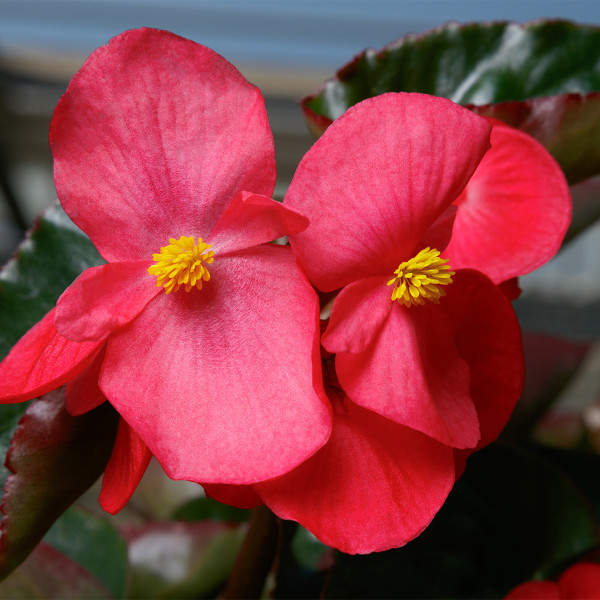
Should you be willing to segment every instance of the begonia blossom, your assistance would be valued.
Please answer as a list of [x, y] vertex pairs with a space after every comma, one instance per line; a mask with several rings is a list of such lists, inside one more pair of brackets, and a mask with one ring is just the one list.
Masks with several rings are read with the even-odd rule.
[[[326, 351], [335, 355], [335, 372], [324, 379], [334, 412], [333, 430], [327, 445], [290, 473], [252, 486], [204, 486], [213, 498], [242, 507], [265, 503], [280, 517], [298, 521], [324, 542], [347, 553], [366, 553], [401, 546], [420, 534], [439, 510], [453, 485], [465, 454], [497, 438], [522, 390], [524, 368], [519, 324], [503, 289], [496, 285], [539, 265], [555, 252], [567, 227], [570, 211], [568, 191], [559, 167], [542, 147], [504, 129], [445, 99], [418, 94], [387, 94], [359, 103], [334, 122], [301, 161], [283, 203], [303, 211], [311, 221], [306, 231], [290, 236], [290, 243], [309, 278], [322, 292], [338, 291], [322, 342]], [[530, 169], [514, 164], [520, 176], [504, 179], [511, 161], [534, 160]], [[492, 255], [488, 273], [485, 258], [496, 235], [501, 256]], [[554, 208], [531, 222], [532, 214], [544, 201]], [[513, 237], [518, 259], [506, 250], [504, 241]], [[494, 197], [514, 208], [500, 206], [494, 219]], [[530, 227], [534, 242], [521, 242]], [[521, 213], [513, 207], [521, 201], [526, 207]], [[517, 140], [513, 154], [509, 149], [511, 139]]]
[[326, 442], [331, 428], [330, 409], [320, 393], [318, 301], [289, 247], [267, 243], [285, 234], [295, 234], [307, 227], [308, 220], [294, 209], [270, 199], [276, 181], [273, 142], [261, 93], [228, 62], [207, 48], [164, 31], [141, 29], [125, 32], [94, 52], [75, 76], [54, 112], [50, 134], [57, 194], [66, 214], [88, 235], [107, 263], [84, 271], [59, 299], [56, 306], [22, 338], [0, 365], [0, 402], [16, 402], [32, 398], [66, 384], [67, 408], [73, 415], [84, 413], [108, 399], [122, 417], [113, 454], [105, 473], [101, 501], [113, 513], [125, 503], [154, 453], [170, 477], [221, 484], [247, 484], [281, 475], [305, 460]]
[[525, 582], [515, 588], [505, 596], [505, 600], [600, 600], [600, 564], [588, 562], [582, 562], [571, 566], [562, 573], [557, 581], [546, 580]]

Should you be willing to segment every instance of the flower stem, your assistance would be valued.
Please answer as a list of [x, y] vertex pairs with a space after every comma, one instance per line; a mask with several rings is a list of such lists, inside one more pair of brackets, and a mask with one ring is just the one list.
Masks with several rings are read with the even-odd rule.
[[226, 587], [219, 597], [223, 600], [234, 599], [257, 599], [261, 597], [266, 579], [274, 560], [278, 545], [279, 527], [275, 516], [265, 505], [252, 509], [249, 524], [249, 528], [232, 570]]

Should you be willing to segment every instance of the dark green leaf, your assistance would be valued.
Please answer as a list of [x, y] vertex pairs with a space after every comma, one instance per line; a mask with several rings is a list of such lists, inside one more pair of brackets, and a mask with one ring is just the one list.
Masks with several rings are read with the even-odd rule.
[[6, 460], [6, 465], [12, 474], [6, 481], [1, 508], [3, 516], [0, 526], [0, 578], [4, 577], [26, 558], [56, 519], [87, 489], [93, 484], [103, 471], [112, 450], [118, 419], [117, 414], [107, 402], [94, 410], [79, 417], [71, 417], [64, 408], [64, 388], [60, 388], [31, 403], [13, 436]]
[[600, 28], [576, 25], [565, 21], [537, 21], [524, 25], [503, 22], [463, 25], [452, 23], [418, 36], [406, 36], [379, 51], [367, 50], [346, 65], [316, 93], [305, 98], [301, 104], [312, 130], [318, 134], [349, 107], [364, 99], [388, 92], [421, 92], [449, 98], [482, 114], [493, 116], [526, 131], [541, 141], [558, 160], [572, 184], [600, 173], [600, 146], [596, 143], [600, 132]]
[[117, 598], [122, 598], [125, 590], [127, 571], [127, 545], [125, 539], [108, 523], [107, 519], [99, 518], [80, 508], [73, 507], [68, 510], [57, 520], [44, 537], [44, 541], [60, 551], [92, 574]]
[[[43, 214], [17, 251], [15, 257], [0, 271], [0, 358], [4, 357], [19, 338], [51, 309], [62, 292], [85, 268], [103, 262], [89, 239], [68, 218], [58, 203]], [[18, 422], [27, 408], [27, 402], [13, 405], [0, 405], [0, 457], [5, 455]], [[3, 465], [0, 469], [0, 484], [4, 484], [8, 473]]]
[[500, 598], [519, 583], [537, 576], [546, 576], [571, 557], [578, 556], [598, 542], [597, 527], [587, 505], [565, 474], [550, 463], [531, 453], [498, 443], [481, 451], [470, 458], [464, 475], [457, 483], [445, 505], [429, 527], [421, 536], [403, 548], [383, 553], [364, 556], [350, 556], [337, 553], [326, 592], [328, 598], [355, 598], [366, 597], [389, 598]]
[[16, 256], [5, 266], [0, 274], [0, 357], [4, 357], [17, 340], [33, 325], [41, 319], [55, 304], [60, 295], [85, 268], [104, 262], [89, 239], [70, 220], [59, 205], [55, 205], [46, 211], [17, 251]]

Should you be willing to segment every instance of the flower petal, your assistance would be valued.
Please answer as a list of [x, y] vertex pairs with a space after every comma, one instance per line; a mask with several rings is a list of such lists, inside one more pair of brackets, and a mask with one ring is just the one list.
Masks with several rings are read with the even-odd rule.
[[549, 581], [530, 581], [519, 585], [510, 592], [504, 598], [504, 600], [561, 600], [561, 597], [558, 586], [555, 582]]
[[494, 120], [489, 120], [494, 124], [491, 136], [492, 148], [486, 155], [457, 202], [458, 209], [451, 241], [444, 254], [454, 268], [474, 268], [486, 274], [496, 283], [530, 272], [547, 261], [558, 251], [571, 220], [571, 198], [563, 172], [553, 158], [540, 143], [526, 134]]
[[207, 495], [217, 501], [232, 506], [243, 509], [254, 508], [264, 504], [252, 485], [236, 485], [214, 484], [202, 484]]
[[120, 419], [112, 454], [106, 467], [102, 481], [102, 486], [99, 498], [99, 503], [104, 510], [112, 514], [119, 512], [129, 500], [135, 490], [148, 466], [152, 456], [149, 449], [135, 432], [124, 420]]
[[310, 219], [310, 226], [305, 232], [290, 237], [290, 242], [310, 280], [322, 291], [332, 291], [358, 279], [374, 275], [393, 273], [399, 264], [422, 248], [414, 248], [439, 216], [460, 194], [489, 146], [490, 125], [483, 119], [445, 99], [420, 94], [388, 93], [364, 101], [351, 108], [332, 124], [301, 161], [284, 200], [284, 204], [298, 209]]
[[394, 421], [422, 432], [443, 443], [458, 448], [475, 447], [479, 440], [479, 428], [477, 416], [469, 390], [469, 368], [459, 354], [455, 341], [455, 329], [444, 308], [444, 297], [438, 307], [428, 301], [426, 305], [408, 308], [394, 302], [387, 319], [370, 347], [362, 353], [339, 353], [336, 357], [336, 370], [341, 385], [352, 401]]
[[254, 246], [272, 241], [284, 235], [299, 233], [308, 227], [308, 219], [295, 210], [265, 196], [248, 192], [240, 192], [233, 199], [221, 216], [211, 233], [207, 241], [213, 246], [213, 250], [219, 255], [245, 249]]
[[0, 403], [12, 403], [32, 399], [59, 387], [82, 372], [90, 363], [102, 344], [101, 342], [73, 342], [60, 335], [54, 325], [55, 309], [52, 309], [20, 339], [0, 365]]
[[590, 600], [600, 598], [600, 564], [589, 562], [582, 562], [574, 565], [567, 569], [560, 577], [558, 583], [561, 598], [568, 600]]
[[99, 350], [89, 366], [85, 369], [71, 381], [67, 382], [65, 393], [65, 407], [68, 413], [72, 416], [78, 416], [87, 413], [106, 401], [106, 398], [100, 389], [98, 384], [101, 367], [105, 356], [105, 346]]
[[387, 278], [373, 277], [356, 281], [344, 287], [335, 299], [329, 323], [322, 339], [322, 343], [325, 349], [331, 353], [351, 352], [356, 353], [366, 350], [378, 333], [390, 311], [391, 305], [391, 289], [386, 284]]
[[327, 444], [312, 457], [288, 474], [254, 486], [267, 505], [282, 518], [296, 520], [326, 544], [351, 554], [381, 551], [404, 545], [422, 532], [443, 504], [454, 482], [452, 449], [421, 434], [346, 401], [345, 407], [335, 410], [331, 437]]
[[246, 484], [276, 476], [288, 471], [316, 451], [328, 438], [330, 426], [329, 409], [315, 391], [315, 369], [320, 366], [318, 351], [318, 306], [316, 294], [297, 268], [295, 259], [289, 247], [265, 245], [216, 259], [211, 266], [211, 278], [202, 289], [157, 296], [133, 322], [110, 338], [100, 383], [102, 389], [111, 402], [144, 440], [170, 477], [208, 483]]
[[207, 235], [226, 206], [239, 191], [246, 189], [270, 196], [274, 188], [275, 170], [273, 143], [262, 96], [230, 63], [209, 49], [165, 31], [139, 29], [125, 32], [94, 52], [75, 76], [55, 110], [50, 131], [56, 188], [63, 207], [76, 224], [88, 234], [104, 258], [111, 262], [146, 260], [172, 237]]
[[456, 342], [460, 356], [468, 363], [470, 374], [470, 395], [476, 407], [481, 433], [480, 448], [495, 440], [505, 426], [522, 391], [524, 380], [524, 361], [520, 326], [510, 302], [502, 291], [483, 274], [472, 270], [460, 270], [453, 277], [454, 283], [447, 287], [447, 294], [443, 301], [443, 307], [456, 328]]
[[163, 290], [156, 287], [156, 279], [146, 271], [152, 263], [146, 261], [131, 263], [111, 263], [86, 269], [61, 296], [57, 302], [55, 324], [60, 333], [69, 339], [80, 342], [105, 340], [112, 332], [122, 327], [135, 318], [152, 298]]

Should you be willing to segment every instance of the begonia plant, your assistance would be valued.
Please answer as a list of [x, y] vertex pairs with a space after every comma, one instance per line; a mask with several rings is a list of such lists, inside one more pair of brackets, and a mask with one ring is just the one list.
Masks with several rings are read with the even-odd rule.
[[[54, 111], [50, 131], [56, 191], [64, 213], [53, 207], [40, 224], [68, 222], [91, 252], [63, 239], [72, 256], [68, 271], [80, 272], [42, 319], [22, 335], [0, 365], [0, 418], [0, 447], [10, 440], [0, 522], [0, 579], [18, 565], [71, 502], [103, 471], [98, 504], [111, 514], [123, 511], [108, 535], [87, 510], [72, 509], [60, 517], [24, 566], [25, 580], [42, 571], [39, 594], [54, 597], [54, 571], [70, 572], [69, 594], [105, 597], [500, 597], [528, 577], [543, 579], [516, 589], [506, 598], [594, 594], [598, 564], [585, 563], [564, 570], [565, 565], [599, 557], [600, 495], [584, 474], [600, 468], [600, 459], [588, 463], [532, 446], [528, 424], [518, 423], [497, 443], [524, 389], [525, 365], [522, 332], [512, 304], [520, 295], [518, 280], [556, 255], [572, 220], [568, 183], [592, 172], [597, 158], [562, 152], [560, 142], [575, 126], [583, 149], [594, 145], [579, 125], [561, 121], [563, 102], [532, 102], [549, 108], [546, 120], [536, 111], [537, 140], [497, 119], [505, 113], [459, 105], [435, 89], [418, 90], [420, 51], [438, 76], [464, 46], [473, 50], [473, 65], [496, 55], [504, 61], [504, 45], [474, 48], [474, 40], [543, 40], [549, 31], [568, 31], [565, 47], [586, 49], [585, 66], [595, 56], [588, 43], [598, 32], [543, 22], [523, 28], [502, 24], [451, 26], [356, 58], [302, 106], [319, 138], [300, 162], [281, 203], [274, 200], [275, 154], [263, 97], [229, 62], [208, 48], [168, 32], [146, 28], [127, 31], [94, 52], [76, 74]], [[138, 510], [134, 490], [144, 493], [145, 474], [153, 455], [169, 478], [189, 481], [199, 497], [173, 511]], [[59, 269], [49, 261], [35, 231], [20, 252], [41, 269]], [[104, 556], [100, 562], [60, 532], [62, 527], [88, 535]], [[23, 278], [21, 297], [36, 295], [17, 259], [0, 274], [0, 308], [3, 276]], [[411, 93], [399, 89], [389, 70], [411, 71]], [[10, 577], [0, 595], [22, 595], [20, 584]], [[482, 82], [461, 63], [474, 89]], [[540, 60], [545, 54], [538, 47], [523, 55]], [[33, 398], [29, 407], [9, 414], [8, 409]], [[103, 552], [117, 540], [124, 541], [118, 552]], [[549, 139], [561, 166], [542, 145]], [[544, 389], [546, 407], [559, 395]], [[369, 86], [371, 68], [384, 78]], [[535, 67], [544, 74], [552, 60]], [[586, 87], [592, 111], [597, 101]]]

